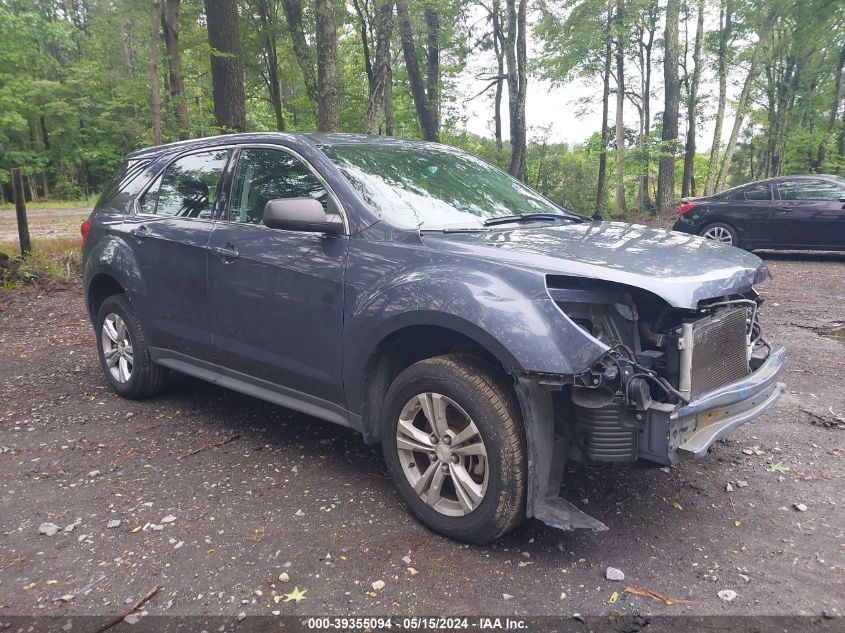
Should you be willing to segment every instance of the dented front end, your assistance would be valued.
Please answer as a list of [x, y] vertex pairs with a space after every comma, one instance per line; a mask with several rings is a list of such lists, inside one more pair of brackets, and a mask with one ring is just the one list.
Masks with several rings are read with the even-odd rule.
[[542, 446], [531, 453], [537, 467], [546, 470], [529, 492], [529, 512], [556, 527], [601, 529], [605, 527], [556, 496], [565, 462], [605, 462], [630, 463], [642, 460], [663, 465], [703, 456], [718, 438], [772, 408], [786, 388], [779, 380], [785, 357], [785, 348], [774, 349], [764, 338], [758, 315], [762, 301], [754, 291], [699, 301], [695, 309], [674, 307], [648, 291], [606, 282], [551, 276], [547, 278], [547, 293], [561, 311], [589, 337], [602, 343], [607, 350], [584, 371], [570, 376], [523, 374], [517, 380], [524, 397], [542, 400], [540, 390], [547, 391], [552, 425], [543, 431]]

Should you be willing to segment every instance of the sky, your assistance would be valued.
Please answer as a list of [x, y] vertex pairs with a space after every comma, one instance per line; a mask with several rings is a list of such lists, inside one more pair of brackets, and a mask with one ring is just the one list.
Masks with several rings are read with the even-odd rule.
[[[582, 143], [600, 129], [602, 104], [601, 95], [601, 80], [598, 76], [592, 80], [578, 80], [556, 87], [533, 76], [529, 76], [526, 103], [526, 117], [529, 139], [541, 139], [548, 134], [548, 142]], [[492, 88], [486, 95], [469, 100], [487, 85], [487, 81], [478, 79], [479, 74], [489, 74], [497, 67], [493, 51], [473, 53], [455, 83], [461, 87], [463, 112], [466, 116], [465, 129], [478, 135], [492, 138], [494, 134]], [[705, 115], [699, 119], [696, 137], [697, 152], [709, 151], [713, 138], [718, 82], [712, 69], [704, 64], [699, 93], [705, 101]], [[732, 101], [738, 97], [745, 72], [744, 68], [733, 68], [729, 74], [728, 85], [728, 104], [723, 125], [722, 143], [727, 142], [733, 123]], [[652, 116], [663, 111], [662, 67], [662, 52], [655, 46], [652, 76]], [[627, 127], [638, 129], [638, 111], [626, 100], [624, 120]], [[508, 137], [507, 86], [505, 82], [502, 107], [504, 138]], [[705, 31], [718, 29], [718, 15], [713, 16], [712, 11], [705, 16]], [[608, 126], [615, 126], [615, 96], [611, 95]], [[529, 39], [529, 60], [540, 53], [540, 47]], [[686, 125], [684, 107], [681, 103], [680, 136], [685, 137]], [[690, 55], [696, 27], [694, 15], [689, 24]], [[681, 23], [680, 31], [681, 46], [683, 50], [685, 24]], [[471, 16], [471, 20], [484, 28], [484, 23], [479, 16]], [[631, 65], [625, 71], [639, 76], [639, 70]], [[660, 23], [657, 36], [662, 38], [664, 25]]]

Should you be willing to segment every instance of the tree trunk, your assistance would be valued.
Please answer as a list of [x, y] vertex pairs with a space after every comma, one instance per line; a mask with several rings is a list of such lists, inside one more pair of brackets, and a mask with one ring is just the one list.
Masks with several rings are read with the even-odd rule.
[[696, 124], [698, 105], [698, 91], [701, 73], [701, 54], [704, 26], [704, 0], [698, 0], [697, 27], [693, 55], [694, 68], [689, 88], [687, 108], [687, 127], [684, 162], [684, 168], [682, 180], [681, 197], [695, 196], [694, 185], [694, 162], [696, 150]]
[[[641, 69], [642, 79], [641, 91], [642, 113], [642, 129], [640, 137], [640, 144], [642, 149], [646, 138], [650, 133], [651, 120], [650, 115], [650, 95], [652, 66], [651, 61], [655, 35], [657, 27], [657, 17], [658, 9], [657, 0], [651, 0], [648, 11], [648, 22], [643, 34], [648, 33], [648, 38], [641, 41], [642, 51]], [[652, 206], [650, 188], [650, 166], [649, 155], [645, 152], [643, 171], [640, 180], [640, 202], [643, 210]]]
[[823, 173], [826, 154], [826, 145], [831, 135], [836, 120], [840, 102], [842, 99], [842, 90], [843, 68], [845, 65], [845, 48], [843, 46], [835, 73], [834, 94], [827, 123], [825, 136], [819, 144], [817, 155], [816, 173]]
[[357, 17], [365, 69], [368, 81], [368, 93], [371, 99], [376, 87], [376, 81], [370, 43], [370, 30], [368, 10], [369, 4], [367, 1], [363, 8], [358, 0], [353, 0], [353, 5]]
[[151, 109], [153, 129], [153, 145], [160, 145], [162, 141], [161, 128], [161, 111], [158, 70], [158, 46], [160, 11], [159, 0], [153, 0], [151, 7], [151, 26], [150, 49], [150, 79], [151, 101]]
[[718, 63], [717, 70], [719, 85], [719, 93], [713, 140], [711, 147], [710, 158], [704, 189], [704, 195], [710, 195], [715, 192], [716, 181], [721, 143], [722, 129], [725, 110], [727, 86], [727, 61], [728, 47], [732, 25], [732, 7], [731, 0], [724, 0], [723, 8], [720, 19], [721, 25], [719, 40]]
[[396, 0], [396, 6], [400, 32], [400, 36], [411, 92], [423, 138], [428, 141], [439, 141], [439, 136], [435, 123], [431, 118], [426, 88], [421, 75], [408, 8], [408, 0]]
[[317, 125], [319, 131], [328, 132], [338, 131], [340, 127], [340, 97], [338, 55], [338, 35], [336, 15], [334, 0], [315, 0], [316, 36], [317, 72], [318, 96], [319, 94]]
[[180, 0], [164, 0], [165, 4], [162, 14], [162, 24], [169, 67], [170, 91], [174, 112], [179, 129], [178, 134], [179, 138], [183, 140], [189, 138], [189, 123], [183, 76], [181, 54], [179, 46], [179, 38], [180, 26], [179, 22]]
[[[719, 173], [715, 189], [717, 192], [724, 189], [731, 163], [742, 125], [753, 83], [759, 74], [760, 57], [763, 51], [766, 39], [777, 15], [776, 10], [771, 10], [765, 23], [758, 34], [758, 41], [754, 49], [750, 63], [749, 71], [744, 82], [740, 96], [736, 106], [736, 111], [731, 132]], [[753, 150], [751, 156], [751, 171], [753, 176]]]
[[387, 71], [387, 79], [385, 89], [385, 101], [384, 105], [385, 119], [385, 134], [388, 136], [393, 136], [395, 132], [395, 116], [393, 92], [393, 80], [392, 65], [388, 62]]
[[211, 49], [211, 68], [214, 108], [217, 125], [223, 130], [241, 132], [246, 130], [244, 82], [240, 46], [237, 7], [235, 0], [204, 0], [207, 20], [209, 42]]
[[440, 18], [438, 13], [429, 7], [425, 7], [425, 18], [427, 35], [426, 58], [426, 88], [430, 120], [438, 135], [440, 130], [440, 30]]
[[276, 5], [266, 0], [257, 0], [257, 7], [263, 31], [264, 55], [267, 68], [267, 81], [269, 96], [274, 112], [277, 131], [285, 131], [285, 124], [283, 112], [283, 102], [278, 65], [278, 57], [276, 47], [276, 27], [278, 20]]
[[504, 36], [502, 31], [501, 14], [501, 7], [500, 0], [493, 0], [492, 10], [493, 45], [497, 63], [497, 69], [496, 86], [494, 100], [494, 121], [496, 146], [500, 151], [502, 148], [502, 130], [501, 109], [505, 74], [504, 65]]
[[525, 175], [526, 131], [525, 110], [527, 81], [527, 67], [526, 22], [527, 0], [506, 0], [507, 28], [505, 35], [505, 54], [507, 70], [509, 105], [511, 155], [509, 174], [524, 181]]
[[615, 53], [617, 86], [616, 97], [615, 129], [616, 135], [616, 198], [617, 208], [623, 215], [627, 212], [625, 196], [624, 179], [624, 167], [625, 139], [624, 116], [625, 85], [624, 76], [624, 20], [624, 0], [617, 0], [616, 7], [616, 48]]
[[315, 110], [318, 111], [319, 98], [316, 75], [314, 68], [314, 60], [312, 51], [306, 39], [303, 21], [301, 0], [282, 0], [286, 20], [292, 41], [292, 47], [302, 74], [307, 94]]
[[601, 132], [601, 150], [599, 158], [598, 175], [596, 198], [596, 214], [602, 217], [605, 207], [606, 180], [607, 148], [609, 132], [608, 127], [610, 80], [612, 49], [611, 35], [612, 23], [612, 15], [611, 0], [608, 0], [606, 30], [605, 35], [605, 48], [603, 80]]
[[378, 134], [381, 126], [381, 118], [386, 106], [385, 98], [390, 77], [390, 44], [393, 28], [393, 14], [394, 0], [383, 0], [375, 6], [375, 34], [376, 42], [375, 61], [373, 67], [374, 82], [371, 87], [364, 125], [364, 132], [370, 134]]
[[680, 0], [667, 0], [666, 23], [664, 39], [664, 105], [662, 137], [662, 151], [659, 165], [657, 195], [657, 209], [659, 214], [669, 209], [675, 203], [675, 181], [674, 177], [675, 159], [675, 146], [678, 134], [679, 85], [678, 76], [678, 58], [679, 54], [678, 29]]

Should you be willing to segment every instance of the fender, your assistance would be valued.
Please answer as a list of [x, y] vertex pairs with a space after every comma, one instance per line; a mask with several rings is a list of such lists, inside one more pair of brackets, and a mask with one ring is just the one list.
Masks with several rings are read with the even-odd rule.
[[421, 243], [417, 240], [381, 242], [374, 248], [372, 241], [351, 239], [347, 266], [344, 331], [344, 379], [348, 410], [360, 414], [364, 397], [364, 381], [367, 362], [380, 343], [397, 330], [411, 325], [433, 325], [451, 329], [482, 345], [510, 372], [516, 370], [555, 374], [580, 373], [608, 349], [575, 324], [557, 307], [548, 294], [544, 275], [531, 270], [467, 261], [461, 256], [438, 256], [434, 262], [428, 249]]
[[[92, 242], [93, 246], [85, 255], [84, 261], [83, 276], [86, 306], [89, 305], [89, 291], [91, 282], [98, 274], [105, 274], [113, 278], [121, 285], [130, 301], [141, 316], [144, 307], [142, 302], [137, 299], [146, 295], [146, 288], [133, 252], [123, 239], [113, 234], [109, 234], [96, 241]], [[97, 315], [91, 315], [92, 320]]]

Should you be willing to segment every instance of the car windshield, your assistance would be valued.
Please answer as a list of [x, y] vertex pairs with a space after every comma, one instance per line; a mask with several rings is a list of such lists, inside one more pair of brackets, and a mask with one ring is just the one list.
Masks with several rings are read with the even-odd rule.
[[520, 216], [528, 214], [552, 214], [565, 218], [577, 219], [499, 169], [469, 154], [441, 145], [408, 145], [338, 144], [321, 148], [374, 210], [393, 224], [405, 228], [419, 228], [425, 230], [462, 229], [482, 229], [486, 220], [508, 216]]

